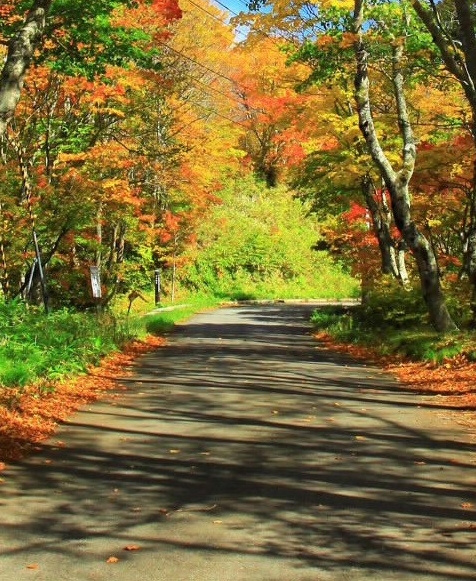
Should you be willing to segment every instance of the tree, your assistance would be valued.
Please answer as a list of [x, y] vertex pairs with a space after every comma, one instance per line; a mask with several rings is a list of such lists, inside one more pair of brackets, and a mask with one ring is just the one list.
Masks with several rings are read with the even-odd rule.
[[416, 148], [405, 97], [402, 64], [404, 52], [404, 37], [393, 39], [392, 79], [398, 116], [398, 123], [402, 140], [402, 161], [400, 169], [395, 170], [381, 147], [376, 131], [371, 110], [368, 70], [368, 54], [364, 39], [364, 0], [355, 0], [354, 21], [356, 38], [355, 45], [356, 58], [355, 95], [359, 119], [359, 127], [364, 137], [371, 155], [383, 178], [392, 201], [392, 209], [396, 225], [416, 259], [423, 296], [428, 309], [431, 322], [437, 331], [446, 332], [456, 328], [446, 306], [439, 278], [439, 270], [436, 257], [430, 244], [412, 218], [409, 185], [415, 166]]
[[233, 75], [236, 84], [235, 92], [241, 106], [238, 112], [240, 123], [246, 129], [240, 142], [256, 175], [265, 181], [268, 187], [274, 187], [284, 180], [288, 171], [302, 160], [304, 156], [303, 145], [309, 137], [310, 126], [308, 122], [308, 116], [315, 98], [311, 95], [299, 95], [293, 88], [305, 78], [308, 69], [296, 63], [291, 67], [286, 67], [286, 56], [282, 49], [282, 45], [274, 39], [264, 37], [250, 44], [237, 47], [234, 52], [235, 62], [235, 71]]
[[[471, 109], [472, 119], [470, 125], [470, 131], [476, 147], [476, 16], [473, 3], [469, 0], [455, 0], [451, 3], [447, 2], [436, 3], [431, 0], [412, 0], [413, 7], [430, 34], [441, 55], [447, 70], [456, 78], [463, 90]], [[476, 155], [474, 158], [472, 184], [467, 198], [469, 222], [464, 233], [465, 243], [463, 259], [463, 269], [469, 277], [472, 287], [471, 307], [473, 314], [473, 326], [476, 326]]]
[[[46, 30], [55, 32], [56, 40], [50, 40], [37, 51], [23, 82], [23, 98], [16, 106], [16, 116], [10, 122], [4, 134], [2, 158], [6, 171], [2, 178], [2, 215], [19, 216], [18, 225], [27, 223], [27, 228], [4, 232], [2, 238], [4, 280], [14, 283], [1, 285], [7, 297], [34, 287], [37, 276], [36, 263], [47, 267], [57, 301], [83, 303], [84, 276], [89, 264], [102, 265], [102, 279], [113, 293], [119, 278], [124, 278], [124, 257], [131, 247], [139, 247], [146, 237], [140, 227], [140, 214], [145, 208], [137, 184], [137, 177], [149, 152], [138, 146], [137, 119], [128, 109], [150, 75], [158, 86], [160, 81], [154, 76], [160, 65], [155, 43], [164, 37], [166, 27], [181, 14], [174, 2], [136, 2], [130, 3], [104, 2], [90, 4], [65, 2], [52, 8]], [[29, 237], [32, 230], [42, 255], [33, 262]], [[115, 53], [107, 53], [115, 36], [123, 41], [114, 45]], [[16, 36], [14, 12], [12, 8], [12, 39]], [[87, 31], [91, 34], [90, 44], [82, 42]], [[92, 61], [91, 54], [96, 50], [99, 56]], [[76, 73], [74, 77], [67, 75], [68, 70]], [[133, 121], [125, 123], [129, 114]], [[115, 65], [107, 64], [113, 58]]]
[[[45, 58], [42, 42], [46, 34], [50, 37], [61, 36], [64, 42], [55, 42], [53, 51], [55, 62], [51, 64], [63, 72], [96, 74], [104, 70], [104, 66], [113, 62], [117, 64], [140, 60], [151, 66], [158, 54], [147, 41], [152, 39], [155, 30], [180, 17], [181, 13], [176, 0], [127, 0], [94, 2], [67, 0], [56, 2], [52, 0], [32, 0], [29, 8], [24, 12], [23, 4], [15, 0], [7, 0], [0, 13], [5, 18], [4, 43], [8, 48], [0, 79], [0, 136], [3, 135], [19, 101], [27, 71], [35, 59]], [[122, 10], [125, 21], [118, 18]], [[138, 14], [143, 16], [138, 21]], [[147, 48], [144, 52], [144, 42]]]
[[[41, 41], [46, 24], [46, 20], [53, 0], [34, 0], [23, 23], [17, 29], [7, 44], [8, 50], [0, 77], [0, 137], [5, 133], [8, 122], [12, 117], [21, 95], [25, 77], [35, 52]], [[12, 16], [14, 5], [7, 3], [2, 8], [2, 15], [6, 20]]]

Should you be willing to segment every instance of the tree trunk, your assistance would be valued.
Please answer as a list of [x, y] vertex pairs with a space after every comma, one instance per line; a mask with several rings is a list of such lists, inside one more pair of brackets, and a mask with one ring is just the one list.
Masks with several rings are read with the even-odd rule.
[[406, 255], [407, 245], [402, 238], [399, 242], [397, 252], [397, 261], [399, 274], [402, 282], [402, 285], [405, 286], [409, 283], [409, 278], [406, 266], [405, 257]]
[[381, 270], [383, 274], [391, 274], [395, 279], [400, 279], [396, 258], [395, 243], [390, 232], [389, 214], [383, 212], [375, 198], [376, 189], [371, 178], [367, 174], [362, 181], [362, 190], [367, 207], [370, 212], [372, 220], [374, 232], [378, 242], [381, 255]]
[[20, 27], [18, 31], [9, 42], [7, 56], [0, 77], [0, 137], [4, 135], [9, 121], [12, 117], [21, 95], [25, 76], [36, 48], [41, 40], [46, 22], [46, 18], [53, 0], [35, 0], [24, 22]]
[[355, 47], [356, 59], [355, 95], [359, 119], [359, 127], [364, 137], [369, 151], [383, 178], [392, 202], [392, 210], [396, 226], [415, 257], [418, 268], [422, 293], [427, 306], [431, 323], [438, 332], [454, 331], [456, 327], [447, 309], [440, 282], [438, 265], [431, 246], [412, 219], [408, 186], [413, 173], [416, 156], [416, 150], [407, 110], [403, 87], [403, 78], [400, 65], [403, 54], [403, 43], [394, 43], [393, 72], [393, 85], [397, 108], [399, 129], [403, 141], [402, 166], [399, 171], [395, 171], [380, 145], [374, 125], [370, 102], [368, 68], [368, 55], [363, 42], [364, 10], [364, 0], [355, 0], [354, 22], [356, 37]]

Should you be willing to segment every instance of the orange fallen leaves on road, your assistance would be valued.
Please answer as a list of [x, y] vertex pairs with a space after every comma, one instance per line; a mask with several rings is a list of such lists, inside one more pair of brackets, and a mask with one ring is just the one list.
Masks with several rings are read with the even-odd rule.
[[136, 551], [140, 550], [141, 547], [137, 545], [133, 544], [131, 544], [126, 546], [125, 546], [123, 550], [128, 551]]
[[[58, 424], [65, 421], [81, 407], [102, 397], [108, 392], [118, 388], [117, 378], [131, 375], [132, 371], [124, 371], [140, 355], [166, 345], [165, 338], [149, 336], [145, 341], [135, 341], [126, 346], [123, 352], [113, 354], [105, 358], [99, 366], [90, 369], [87, 374], [56, 385], [54, 392], [42, 394], [37, 386], [25, 386], [21, 391], [6, 389], [0, 391], [0, 470], [5, 468], [4, 462], [16, 460], [37, 449], [37, 445], [55, 433]], [[57, 442], [57, 446], [61, 447], [61, 442]]]
[[435, 406], [442, 405], [467, 410], [476, 409], [476, 391], [475, 387], [476, 363], [468, 361], [464, 356], [459, 355], [452, 359], [448, 359], [441, 366], [435, 363], [410, 361], [398, 356], [381, 356], [373, 349], [356, 345], [339, 343], [326, 333], [321, 332], [314, 335], [317, 340], [331, 350], [348, 354], [354, 358], [382, 367], [397, 378], [404, 387], [414, 390], [418, 395], [436, 395], [441, 397]]

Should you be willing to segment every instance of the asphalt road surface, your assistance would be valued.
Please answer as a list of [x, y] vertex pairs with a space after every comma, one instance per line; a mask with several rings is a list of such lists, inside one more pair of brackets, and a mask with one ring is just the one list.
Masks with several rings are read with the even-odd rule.
[[74, 415], [39, 453], [3, 471], [0, 489], [0, 581], [370, 581], [463, 581], [476, 579], [476, 456], [470, 433], [462, 432], [436, 398], [407, 392], [381, 371], [327, 351], [312, 339], [307, 323], [311, 305], [259, 305], [226, 308], [197, 316], [170, 337], [169, 346], [139, 359], [132, 377], [119, 378], [118, 393]]

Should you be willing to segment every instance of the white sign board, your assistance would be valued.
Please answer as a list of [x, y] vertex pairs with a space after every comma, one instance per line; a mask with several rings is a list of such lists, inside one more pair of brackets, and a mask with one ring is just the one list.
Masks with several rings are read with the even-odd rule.
[[95, 266], [91, 266], [90, 268], [91, 282], [92, 294], [94, 298], [101, 298], [102, 295], [101, 290], [100, 276], [99, 267]]

